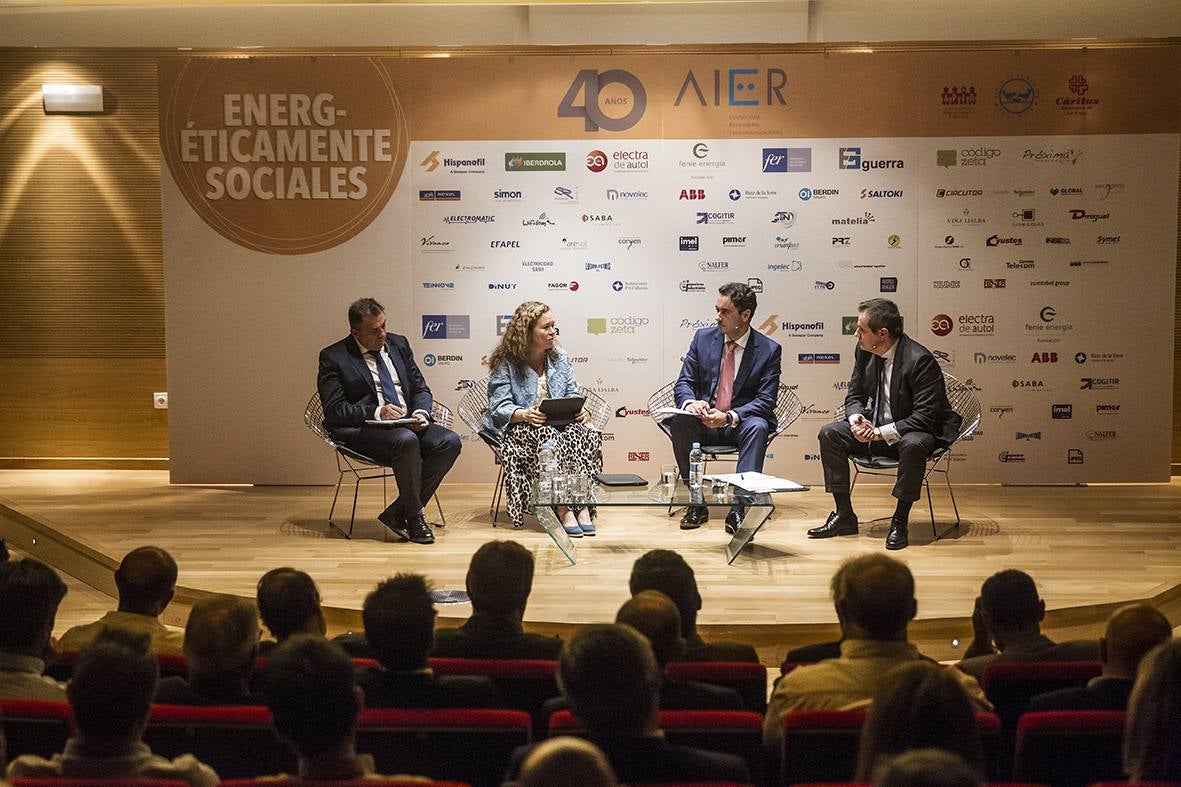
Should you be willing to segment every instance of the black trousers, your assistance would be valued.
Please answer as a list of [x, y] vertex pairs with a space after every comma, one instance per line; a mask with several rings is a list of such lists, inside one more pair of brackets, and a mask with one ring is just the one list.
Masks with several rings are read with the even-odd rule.
[[854, 436], [847, 420], [829, 422], [821, 428], [818, 436], [824, 475], [826, 492], [837, 494], [850, 494], [849, 456], [856, 454], [895, 458], [900, 461], [892, 495], [902, 501], [917, 501], [920, 497], [927, 459], [936, 447], [935, 435], [923, 432], [909, 432], [901, 436], [900, 440], [892, 445], [880, 441], [869, 443], [862, 443]]
[[751, 416], [740, 419], [737, 427], [714, 429], [706, 427], [696, 416], [677, 414], [664, 421], [670, 427], [672, 447], [682, 480], [688, 480], [688, 458], [693, 442], [712, 445], [735, 445], [739, 450], [736, 472], [761, 472], [764, 465], [768, 435], [771, 431], [767, 420], [758, 416]]
[[359, 435], [347, 441], [348, 447], [365, 455], [393, 470], [400, 496], [386, 508], [380, 518], [388, 522], [397, 522], [415, 517], [421, 513], [460, 454], [461, 440], [456, 433], [437, 424], [433, 424], [417, 433], [406, 427], [378, 427], [363, 425]]

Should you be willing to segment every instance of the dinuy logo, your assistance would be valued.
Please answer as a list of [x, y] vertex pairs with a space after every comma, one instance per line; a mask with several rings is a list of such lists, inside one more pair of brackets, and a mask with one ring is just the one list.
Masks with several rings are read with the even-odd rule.
[[160, 63], [160, 134], [162, 154], [173, 178], [191, 208], [214, 230], [239, 246], [271, 254], [306, 254], [332, 248], [359, 234], [379, 215], [395, 189], [405, 166], [409, 139], [405, 115], [392, 86], [392, 79], [378, 59], [359, 57], [323, 58], [190, 58]]
[[642, 83], [633, 73], [620, 69], [605, 70], [583, 69], [577, 73], [557, 106], [557, 117], [562, 118], [576, 117], [584, 119], [584, 132], [596, 132], [601, 129], [616, 132], [626, 131], [636, 125], [642, 118], [646, 110], [647, 98], [646, 91]]

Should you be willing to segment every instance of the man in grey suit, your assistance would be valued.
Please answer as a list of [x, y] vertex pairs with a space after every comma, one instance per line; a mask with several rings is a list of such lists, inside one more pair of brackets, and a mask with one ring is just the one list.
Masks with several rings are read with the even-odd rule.
[[[433, 396], [416, 364], [405, 336], [387, 332], [384, 307], [371, 297], [355, 301], [347, 310], [351, 334], [320, 351], [317, 384], [324, 412], [324, 423], [334, 440], [393, 469], [400, 496], [377, 518], [393, 532], [416, 543], [429, 544], [436, 540], [422, 510], [460, 454], [461, 442], [457, 434], [430, 421]], [[366, 421], [388, 421], [412, 417], [413, 421], [404, 426], [369, 425]]]
[[956, 438], [963, 419], [950, 407], [940, 366], [930, 351], [902, 332], [902, 317], [893, 301], [877, 298], [860, 303], [856, 331], [858, 343], [846, 400], [846, 420], [827, 423], [820, 430], [819, 439], [826, 491], [832, 493], [837, 507], [823, 525], [808, 530], [809, 537], [821, 538], [858, 533], [858, 521], [851, 504], [849, 456], [855, 453], [899, 459], [893, 495], [898, 500], [886, 541], [886, 549], [902, 549], [908, 545], [908, 515], [913, 502], [920, 497], [926, 461], [935, 448], [948, 446]]

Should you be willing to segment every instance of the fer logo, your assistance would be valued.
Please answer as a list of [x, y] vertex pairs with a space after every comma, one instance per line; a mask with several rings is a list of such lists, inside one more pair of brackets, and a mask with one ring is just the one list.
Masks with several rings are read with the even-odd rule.
[[[583, 69], [576, 74], [570, 86], [557, 107], [558, 118], [579, 117], [584, 118], [584, 131], [595, 132], [601, 129], [614, 132], [626, 131], [636, 125], [642, 118], [646, 109], [647, 97], [643, 84], [634, 74], [621, 69], [612, 69], [600, 72], [594, 69]], [[602, 100], [600, 94], [608, 85], [619, 84], [630, 93], [630, 97], [614, 94]], [[630, 106], [628, 112], [621, 117], [615, 117], [604, 114], [603, 103], [609, 106]], [[582, 105], [574, 103], [580, 94], [584, 97]]]

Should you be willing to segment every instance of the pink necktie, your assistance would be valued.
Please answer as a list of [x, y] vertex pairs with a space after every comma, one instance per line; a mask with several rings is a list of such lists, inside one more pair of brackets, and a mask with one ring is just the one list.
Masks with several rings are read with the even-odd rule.
[[717, 389], [715, 409], [726, 413], [731, 407], [735, 369], [734, 365], [736, 342], [732, 341], [727, 341], [721, 368], [720, 380]]

